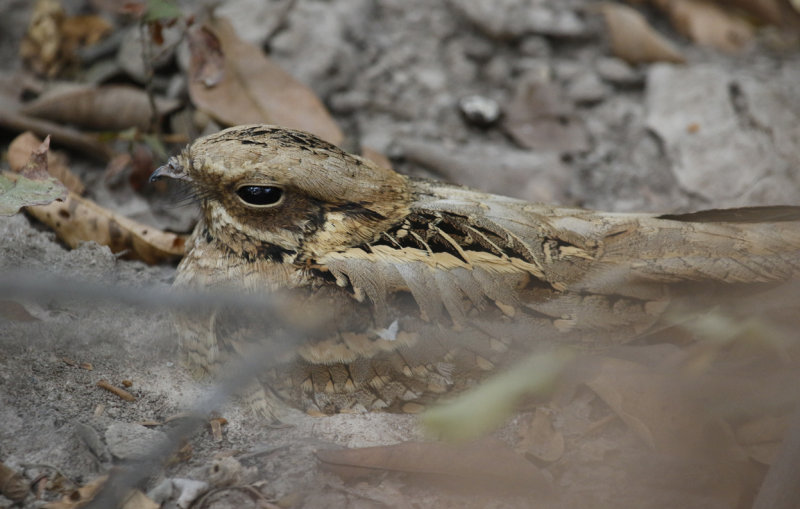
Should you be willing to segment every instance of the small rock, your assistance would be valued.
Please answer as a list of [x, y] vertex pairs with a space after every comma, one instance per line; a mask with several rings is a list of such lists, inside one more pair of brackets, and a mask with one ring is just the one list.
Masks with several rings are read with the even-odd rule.
[[683, 189], [700, 195], [714, 203], [723, 203], [727, 206], [737, 206], [742, 196], [758, 182], [783, 165], [771, 145], [772, 141], [762, 130], [749, 129], [739, 117], [729, 92], [736, 76], [729, 71], [712, 65], [684, 67], [667, 64], [655, 64], [648, 70], [646, 97], [646, 126], [661, 138], [669, 156], [673, 171]]
[[577, 103], [596, 103], [602, 101], [607, 95], [608, 91], [607, 87], [594, 72], [584, 72], [570, 82], [567, 88], [566, 93], [568, 97]]
[[397, 143], [407, 159], [430, 169], [446, 180], [473, 187], [489, 192], [511, 196], [535, 202], [564, 203], [571, 178], [569, 169], [564, 165], [557, 153], [551, 152], [537, 152], [507, 148], [500, 148], [490, 145], [472, 145], [449, 149], [444, 147], [439, 143], [404, 138]]
[[510, 17], [510, 31], [518, 35], [531, 33], [553, 37], [564, 38], [581, 38], [589, 35], [589, 31], [586, 25], [574, 12], [567, 10], [557, 10], [546, 7], [533, 8], [529, 7]]
[[215, 10], [215, 15], [228, 18], [236, 30], [237, 36], [243, 40], [260, 46], [264, 44], [267, 40], [280, 26], [285, 20], [287, 10], [291, 8], [292, 0], [267, 1], [259, 0], [229, 0], [221, 3]]
[[543, 36], [537, 35], [531, 35], [524, 38], [519, 45], [519, 50], [522, 55], [533, 57], [549, 57], [551, 53], [551, 48], [549, 43]]
[[177, 507], [181, 509], [186, 509], [192, 506], [194, 501], [198, 499], [202, 494], [208, 491], [209, 487], [208, 483], [190, 479], [172, 479], [173, 489], [178, 491], [179, 495], [176, 502]]
[[464, 117], [470, 124], [482, 127], [487, 127], [496, 123], [500, 116], [501, 112], [499, 104], [493, 99], [478, 95], [472, 95], [464, 97], [460, 100], [458, 105], [461, 112]]
[[[121, 68], [134, 80], [143, 84], [147, 79], [143, 56], [142, 32], [137, 25], [128, 29], [123, 38], [116, 58]], [[162, 30], [163, 44], [157, 45], [151, 41], [150, 53], [154, 58], [151, 63], [154, 69], [158, 69], [168, 64], [174, 55], [176, 45], [182, 38], [184, 28], [179, 22], [170, 27], [166, 27]]]
[[458, 11], [484, 33], [490, 37], [498, 39], [509, 39], [516, 38], [529, 34], [534, 34], [565, 38], [586, 37], [590, 32], [586, 24], [572, 10], [553, 8], [554, 3], [546, 6], [535, 0], [455, 0], [450, 2], [451, 7]]
[[597, 72], [601, 78], [613, 84], [626, 86], [637, 85], [643, 83], [644, 78], [642, 74], [638, 72], [623, 60], [611, 57], [606, 57], [598, 60], [595, 66]]
[[559, 80], [564, 81], [569, 81], [574, 79], [585, 72], [585, 65], [572, 60], [558, 60], [553, 63], [553, 69], [555, 77]]
[[121, 460], [135, 460], [144, 459], [147, 455], [161, 444], [166, 443], [167, 437], [165, 433], [132, 423], [114, 422], [106, 429], [105, 436], [107, 446], [112, 455]]

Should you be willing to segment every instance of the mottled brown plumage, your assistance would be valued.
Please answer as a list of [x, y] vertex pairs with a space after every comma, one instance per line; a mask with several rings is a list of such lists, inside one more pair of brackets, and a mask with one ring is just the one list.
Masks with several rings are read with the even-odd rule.
[[[771, 207], [664, 216], [597, 212], [536, 204], [401, 175], [343, 151], [308, 134], [272, 126], [239, 126], [199, 139], [155, 174], [188, 181], [201, 201], [202, 215], [176, 277], [175, 286], [209, 287], [233, 284], [249, 291], [290, 289], [300, 304], [313, 303], [333, 318], [330, 334], [299, 346], [294, 357], [266, 370], [261, 378], [270, 394], [302, 408], [330, 412], [377, 409], [410, 410], [438, 395], [470, 386], [485, 373], [538, 346], [564, 342], [604, 346], [631, 340], [668, 325], [671, 308], [692, 309], [714, 294], [796, 278], [800, 273], [800, 207]], [[235, 311], [227, 310], [204, 316], [180, 319], [178, 330], [190, 365], [198, 372], [210, 371], [232, 354], [242, 351]]]

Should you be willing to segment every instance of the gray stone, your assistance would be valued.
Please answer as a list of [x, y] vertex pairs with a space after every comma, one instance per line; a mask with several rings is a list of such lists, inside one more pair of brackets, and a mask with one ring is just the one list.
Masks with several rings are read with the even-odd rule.
[[106, 428], [105, 437], [107, 446], [112, 455], [121, 460], [139, 460], [144, 458], [153, 451], [167, 442], [167, 435], [163, 432], [151, 429], [134, 423], [114, 422]]
[[627, 86], [641, 84], [644, 80], [643, 74], [637, 71], [624, 61], [620, 59], [612, 57], [605, 57], [599, 59], [595, 65], [595, 69], [601, 78], [613, 84]]
[[[116, 57], [117, 61], [126, 74], [137, 82], [144, 83], [147, 79], [146, 71], [143, 58], [143, 50], [142, 33], [137, 24], [128, 29], [123, 37]], [[177, 43], [182, 39], [184, 27], [179, 23], [169, 27], [164, 27], [162, 31], [163, 44], [157, 45], [150, 41], [151, 47], [149, 51], [154, 57], [151, 62], [154, 69], [158, 69], [169, 63], [174, 56]]]
[[448, 149], [440, 143], [423, 141], [418, 139], [403, 139], [397, 143], [405, 157], [409, 160], [433, 170], [439, 177], [448, 181], [480, 189], [487, 192], [511, 196], [535, 202], [565, 203], [570, 179], [570, 171], [562, 162], [558, 154], [554, 152], [537, 152], [500, 147], [486, 144], [474, 144]]
[[215, 10], [215, 15], [227, 18], [235, 28], [237, 36], [241, 39], [260, 46], [264, 44], [267, 40], [279, 27], [285, 20], [288, 11], [294, 2], [293, 0], [229, 0], [221, 3]]
[[709, 66], [681, 67], [665, 64], [653, 65], [648, 73], [646, 96], [646, 125], [663, 140], [669, 158], [678, 181], [685, 190], [700, 195], [717, 204], [733, 206], [746, 204], [746, 195], [756, 183], [786, 165], [775, 152], [770, 135], [763, 130], [749, 128], [743, 123], [731, 98], [730, 90], [736, 76], [717, 67]]
[[568, 97], [577, 103], [595, 103], [604, 99], [607, 95], [609, 91], [607, 87], [594, 72], [583, 72], [575, 78], [571, 80], [567, 87], [566, 93]]
[[566, 38], [585, 37], [590, 33], [585, 23], [571, 10], [560, 8], [556, 3], [535, 0], [454, 0], [449, 3], [453, 9], [459, 12], [485, 34], [495, 39], [509, 39], [516, 38], [529, 34], [535, 34]]

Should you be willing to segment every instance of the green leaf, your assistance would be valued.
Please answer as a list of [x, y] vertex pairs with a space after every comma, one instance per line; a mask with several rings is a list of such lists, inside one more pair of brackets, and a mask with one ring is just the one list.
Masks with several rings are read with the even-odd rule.
[[149, 0], [145, 17], [145, 21], [153, 21], [178, 18], [182, 16], [182, 12], [176, 4], [168, 0]]
[[22, 207], [48, 204], [57, 199], [66, 199], [67, 191], [61, 182], [52, 177], [42, 180], [33, 180], [20, 175], [15, 175], [13, 179], [4, 174], [0, 174], [0, 216], [10, 216], [16, 214]]
[[428, 430], [441, 438], [455, 440], [470, 440], [487, 433], [507, 420], [515, 411], [522, 398], [527, 395], [542, 395], [551, 390], [559, 377], [565, 370], [575, 356], [573, 351], [565, 349], [531, 356], [507, 371], [488, 380], [444, 405], [432, 408], [422, 415], [422, 423]]

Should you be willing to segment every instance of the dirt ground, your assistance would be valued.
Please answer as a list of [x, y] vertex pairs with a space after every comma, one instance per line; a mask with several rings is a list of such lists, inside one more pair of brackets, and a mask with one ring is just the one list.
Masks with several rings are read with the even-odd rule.
[[[398, 171], [438, 178], [521, 198], [613, 211], [684, 211], [715, 207], [798, 203], [800, 198], [800, 58], [796, 49], [775, 49], [765, 28], [749, 49], [735, 56], [697, 46], [678, 36], [666, 22], [656, 23], [683, 51], [688, 63], [631, 66], [611, 56], [608, 32], [594, 1], [483, 0], [445, 1], [413, 0], [297, 0], [273, 34], [264, 30], [284, 2], [229, 0], [218, 8], [248, 40], [266, 44], [273, 59], [320, 95], [355, 146], [367, 146], [388, 155]], [[193, 381], [177, 362], [177, 349], [168, 311], [91, 298], [63, 300], [63, 288], [53, 287], [51, 296], [13, 297], [25, 310], [10, 307], [0, 315], [0, 460], [32, 480], [40, 474], [81, 485], [158, 443], [177, 421], [163, 422], [196, 403], [210, 387]], [[675, 484], [675, 465], [659, 457], [617, 420], [587, 438], [586, 427], [597, 418], [598, 401], [581, 392], [559, 419], [568, 449], [555, 463], [537, 462], [561, 496], [556, 500], [526, 491], [448, 489], [436, 483], [417, 483], [407, 475], [379, 473], [364, 480], [347, 481], [318, 467], [315, 450], [384, 445], [426, 438], [412, 415], [372, 414], [314, 418], [293, 410], [287, 415], [288, 429], [263, 427], [234, 400], [214, 410], [227, 420], [220, 442], [204, 427], [188, 440], [192, 457], [155, 471], [140, 488], [147, 493], [164, 480], [187, 479], [212, 482], [224, 462], [241, 485], [254, 485], [282, 507], [572, 507], [703, 508], [747, 506], [747, 499], [729, 500], [724, 489], [704, 489], [718, 480], [708, 472], [680, 472], [688, 480]], [[22, 214], [0, 218], [0, 275], [46, 274], [113, 287], [168, 288], [176, 267], [148, 265], [115, 257], [108, 248], [88, 243], [70, 251], [42, 226]], [[98, 164], [74, 155], [72, 165], [84, 175], [91, 196], [102, 204], [161, 227], [186, 228], [194, 211], [170, 209], [159, 197], [127, 196], [105, 188]], [[0, 10], [0, 68], [9, 73], [19, 65], [17, 51], [30, 10], [29, 1], [1, 1]], [[542, 82], [559, 100], [545, 135], [511, 122], [525, 106], [525, 91]], [[466, 120], [458, 102], [473, 94], [503, 107], [505, 118], [481, 127]], [[258, 507], [245, 493], [228, 491], [202, 507]], [[101, 379], [118, 386], [129, 379], [135, 402], [124, 401], [96, 386]], [[530, 418], [530, 411], [513, 419], [496, 435], [512, 445], [518, 441], [517, 427]], [[5, 146], [16, 133], [0, 131]], [[30, 496], [23, 507], [42, 506]], [[163, 507], [184, 507], [171, 500]], [[0, 495], [0, 507], [12, 505]], [[81, 9], [76, 0], [68, 8]]]

